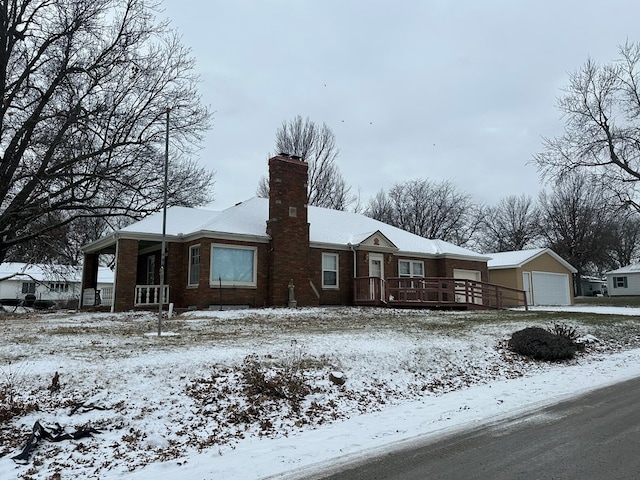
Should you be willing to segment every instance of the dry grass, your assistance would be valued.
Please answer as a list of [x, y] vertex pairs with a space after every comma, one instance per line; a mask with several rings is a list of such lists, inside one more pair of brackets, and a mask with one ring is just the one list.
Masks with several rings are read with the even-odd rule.
[[613, 306], [628, 307], [640, 307], [640, 296], [610, 296], [608, 297], [579, 297], [575, 299], [575, 303], [579, 305]]
[[[80, 422], [69, 411], [77, 405], [97, 404], [108, 409], [84, 413], [103, 434], [82, 444], [90, 450], [78, 458], [94, 461], [98, 472], [122, 463], [133, 469], [148, 462], [179, 457], [186, 447], [202, 450], [214, 446], [232, 445], [244, 436], [276, 436], [361, 413], [378, 410], [391, 403], [433, 395], [479, 383], [522, 376], [539, 367], [505, 349], [506, 341], [515, 331], [532, 326], [548, 328], [561, 323], [581, 334], [590, 333], [603, 341], [593, 348], [602, 353], [640, 346], [640, 319], [629, 316], [537, 311], [441, 312], [363, 308], [300, 309], [277, 309], [227, 313], [211, 312], [189, 313], [163, 322], [163, 331], [172, 335], [157, 336], [157, 318], [155, 313], [116, 314], [44, 313], [0, 316], [0, 370], [9, 373], [0, 385], [0, 396], [15, 407], [6, 415], [0, 455], [18, 450], [32, 421], [19, 402], [38, 405], [38, 416]], [[31, 464], [36, 471], [55, 472], [57, 468], [80, 468], [65, 455], [53, 456], [57, 445], [43, 445]], [[158, 431], [148, 433], [152, 439], [162, 435], [168, 443], [162, 448], [149, 445], [144, 432], [162, 418]], [[335, 370], [345, 372], [348, 384], [338, 387], [329, 382], [329, 373]], [[60, 370], [60, 389], [51, 390], [53, 373]], [[20, 372], [7, 366], [25, 364], [30, 371]], [[36, 465], [48, 456], [54, 459], [42, 466]]]

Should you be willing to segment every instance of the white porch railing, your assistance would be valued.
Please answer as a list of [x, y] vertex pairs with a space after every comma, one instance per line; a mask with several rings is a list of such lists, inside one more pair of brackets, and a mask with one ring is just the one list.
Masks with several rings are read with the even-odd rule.
[[[160, 285], [136, 285], [135, 300], [134, 306], [138, 306], [159, 305]], [[169, 286], [165, 285], [163, 288], [163, 304], [169, 304]]]
[[114, 288], [112, 287], [103, 287], [100, 289], [100, 305], [105, 306], [112, 306], [113, 302], [113, 298]]

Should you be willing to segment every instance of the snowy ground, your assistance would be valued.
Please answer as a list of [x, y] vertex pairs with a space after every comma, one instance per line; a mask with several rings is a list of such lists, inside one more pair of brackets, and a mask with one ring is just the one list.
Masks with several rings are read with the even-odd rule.
[[[640, 308], [588, 307], [539, 311], [452, 313], [353, 308], [216, 312], [194, 312], [163, 322], [164, 332], [159, 338], [154, 314], [97, 314], [73, 313], [0, 315], [0, 401], [0, 414], [0, 479], [100, 478], [165, 479], [183, 478], [218, 479], [304, 478], [329, 471], [331, 467], [425, 438], [498, 420], [640, 374]], [[572, 326], [581, 334], [599, 338], [573, 361], [557, 364], [534, 363], [514, 355], [504, 347], [512, 332], [528, 326], [552, 327], [554, 323]], [[40, 443], [23, 466], [10, 459], [21, 451], [36, 420], [46, 425], [60, 424], [68, 433], [80, 428], [93, 428], [101, 432], [80, 440]], [[328, 380], [331, 373], [342, 374], [347, 381], [341, 386]], [[59, 376], [59, 388], [51, 388], [56, 371]]]

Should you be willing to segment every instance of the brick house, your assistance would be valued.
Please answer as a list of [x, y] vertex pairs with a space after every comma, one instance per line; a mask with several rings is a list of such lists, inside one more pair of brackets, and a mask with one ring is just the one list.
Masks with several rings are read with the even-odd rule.
[[160, 283], [160, 254], [162, 238], [162, 213], [151, 216], [89, 244], [84, 249], [83, 292], [87, 293], [86, 305], [91, 305], [92, 291], [95, 287], [100, 255], [116, 255], [115, 282], [111, 307], [113, 311], [158, 307], [162, 282], [164, 301], [178, 308], [204, 309], [237, 306], [261, 307], [269, 306], [370, 305], [392, 304], [400, 306], [479, 305], [496, 306], [484, 284], [488, 280], [487, 257], [443, 241], [426, 239], [359, 214], [307, 206], [308, 164], [296, 157], [281, 154], [269, 160], [270, 199], [253, 198], [222, 211], [177, 207], [167, 209], [166, 232], [166, 269], [164, 280]]

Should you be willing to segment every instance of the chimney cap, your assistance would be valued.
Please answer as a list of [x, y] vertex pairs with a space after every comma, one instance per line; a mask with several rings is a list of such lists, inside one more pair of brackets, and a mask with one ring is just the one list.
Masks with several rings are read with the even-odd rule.
[[303, 161], [302, 157], [298, 155], [293, 155], [285, 152], [281, 152], [277, 155], [279, 156], [292, 159], [293, 160]]

